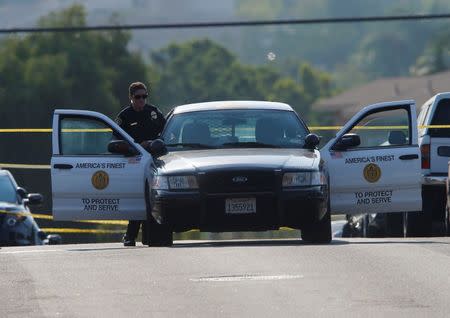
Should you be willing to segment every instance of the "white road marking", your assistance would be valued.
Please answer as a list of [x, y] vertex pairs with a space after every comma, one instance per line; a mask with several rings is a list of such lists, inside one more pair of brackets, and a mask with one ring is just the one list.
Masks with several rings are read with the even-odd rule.
[[55, 252], [60, 252], [65, 250], [58, 250], [56, 249], [52, 250], [44, 249], [42, 250], [26, 250], [8, 251], [0, 251], [0, 254], [14, 254], [31, 253], [38, 253]]
[[304, 278], [304, 275], [232, 275], [230, 276], [222, 276], [210, 277], [190, 278], [189, 280], [193, 282], [229, 282], [250, 281], [263, 281], [284, 280], [288, 280]]

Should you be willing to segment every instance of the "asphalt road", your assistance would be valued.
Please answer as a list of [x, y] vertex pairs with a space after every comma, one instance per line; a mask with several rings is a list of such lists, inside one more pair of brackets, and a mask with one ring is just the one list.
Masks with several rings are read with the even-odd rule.
[[298, 240], [194, 241], [178, 241], [173, 248], [123, 247], [119, 244], [100, 244], [5, 248], [0, 249], [0, 317], [317, 317], [450, 317], [450, 238], [432, 238], [427, 239], [335, 239], [330, 246], [307, 245]]

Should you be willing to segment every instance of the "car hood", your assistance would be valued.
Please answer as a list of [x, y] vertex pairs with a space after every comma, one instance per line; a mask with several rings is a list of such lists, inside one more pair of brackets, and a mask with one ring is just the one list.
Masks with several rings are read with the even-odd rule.
[[320, 158], [320, 152], [303, 149], [285, 149], [260, 148], [256, 149], [219, 149], [207, 150], [177, 151], [171, 152], [158, 160], [160, 169], [162, 173], [179, 173], [206, 172], [211, 170], [248, 168], [255, 169], [277, 169], [294, 170], [299, 169], [314, 170], [318, 169]]

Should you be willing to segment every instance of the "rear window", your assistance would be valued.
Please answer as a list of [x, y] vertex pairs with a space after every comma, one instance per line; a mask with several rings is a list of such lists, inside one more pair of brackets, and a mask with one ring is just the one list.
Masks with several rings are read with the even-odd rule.
[[[438, 104], [433, 116], [431, 123], [431, 125], [450, 125], [450, 99], [442, 99]], [[445, 137], [450, 138], [450, 128], [429, 128], [429, 135], [432, 137]]]

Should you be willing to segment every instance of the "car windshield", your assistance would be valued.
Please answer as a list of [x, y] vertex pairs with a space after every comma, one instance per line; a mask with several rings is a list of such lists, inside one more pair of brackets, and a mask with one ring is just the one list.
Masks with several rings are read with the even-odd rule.
[[190, 112], [177, 114], [171, 117], [162, 136], [168, 147], [181, 150], [217, 148], [300, 148], [304, 146], [304, 141], [308, 131], [293, 111], [285, 111], [261, 109], [242, 109], [238, 110], [221, 110]]
[[16, 190], [8, 176], [0, 176], [0, 202], [18, 203], [17, 202], [17, 197]]

